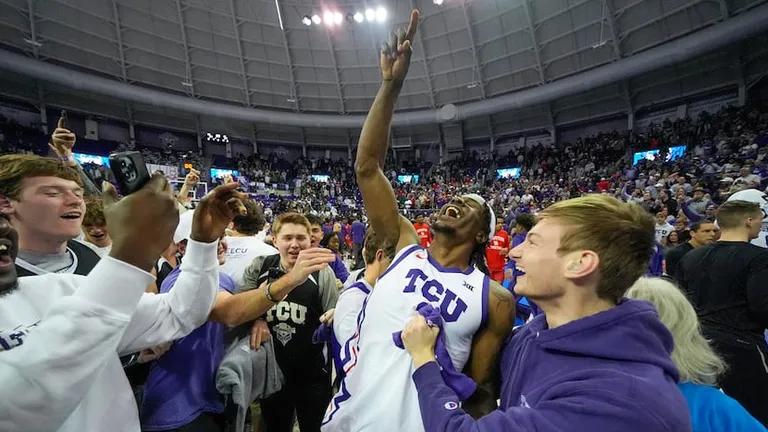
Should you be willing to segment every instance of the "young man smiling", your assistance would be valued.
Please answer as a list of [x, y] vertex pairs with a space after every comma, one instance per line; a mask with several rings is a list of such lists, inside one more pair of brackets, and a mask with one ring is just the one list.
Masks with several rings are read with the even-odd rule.
[[73, 240], [80, 235], [83, 218], [86, 210], [81, 179], [77, 171], [56, 160], [32, 155], [13, 155], [0, 156], [0, 211], [7, 216], [19, 235], [19, 253], [16, 261], [17, 273], [19, 277], [52, 273], [63, 273], [87, 275], [99, 261], [99, 257], [90, 247]]
[[511, 255], [520, 271], [514, 292], [534, 301], [544, 312], [518, 331], [506, 342], [500, 367], [502, 379], [501, 408], [476, 421], [460, 408], [456, 394], [446, 385], [434, 360], [434, 346], [438, 331], [421, 317], [412, 318], [403, 334], [403, 340], [412, 357], [416, 370], [413, 375], [426, 432], [491, 431], [495, 432], [538, 431], [622, 431], [631, 432], [691, 430], [687, 405], [676, 385], [678, 373], [670, 357], [673, 345], [672, 336], [659, 319], [654, 307], [646, 302], [624, 299], [624, 294], [645, 271], [654, 241], [654, 221], [640, 206], [623, 203], [609, 196], [591, 195], [556, 203], [539, 214], [540, 222], [529, 231], [525, 242], [513, 249]]

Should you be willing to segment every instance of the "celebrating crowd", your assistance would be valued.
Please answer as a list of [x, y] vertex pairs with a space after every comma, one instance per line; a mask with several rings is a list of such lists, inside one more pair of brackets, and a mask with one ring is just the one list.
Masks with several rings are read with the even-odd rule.
[[[175, 191], [162, 173], [154, 173], [142, 188], [120, 197], [109, 172], [81, 166], [72, 158], [78, 140], [60, 119], [45, 149], [24, 144], [29, 132], [2, 121], [0, 168], [0, 367], [0, 431], [232, 431], [303, 432], [414, 431], [764, 431], [768, 421], [768, 343], [768, 251], [766, 241], [768, 162], [768, 109], [754, 104], [651, 125], [641, 133], [604, 133], [570, 142], [514, 148], [507, 155], [471, 153], [441, 164], [385, 162], [394, 107], [410, 66], [411, 42], [418, 30], [419, 12], [413, 10], [408, 27], [395, 32], [381, 50], [381, 86], [362, 130], [354, 162], [253, 156], [237, 160], [239, 171], [254, 182], [294, 184], [292, 196], [249, 196], [240, 182], [228, 177], [198, 201], [188, 195], [201, 181], [202, 159], [188, 173], [180, 191]], [[519, 178], [499, 178], [497, 168], [520, 167]], [[634, 161], [632, 152], [659, 150], [654, 158]], [[686, 146], [685, 154], [667, 157], [669, 147]], [[400, 183], [398, 174], [418, 174], [415, 182]], [[144, 152], [149, 161], [162, 157]]]

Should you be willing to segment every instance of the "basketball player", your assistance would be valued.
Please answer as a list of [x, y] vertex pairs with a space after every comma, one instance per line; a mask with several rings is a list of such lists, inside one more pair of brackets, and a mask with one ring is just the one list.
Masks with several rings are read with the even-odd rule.
[[416, 215], [414, 226], [414, 228], [420, 240], [420, 245], [425, 248], [429, 247], [432, 241], [432, 235], [429, 224], [425, 223], [423, 214]]
[[477, 384], [477, 390], [463, 406], [478, 416], [495, 408], [496, 393], [492, 385], [499, 349], [511, 328], [514, 317], [512, 296], [476, 267], [483, 263], [485, 246], [495, 227], [493, 212], [479, 195], [472, 194], [453, 198], [440, 212], [432, 227], [435, 235], [430, 248], [424, 249], [410, 221], [399, 214], [393, 190], [383, 171], [383, 162], [387, 151], [388, 137], [394, 107], [408, 70], [411, 53], [411, 42], [418, 25], [419, 11], [413, 10], [407, 32], [401, 30], [382, 51], [380, 60], [383, 82], [363, 127], [355, 167], [357, 179], [371, 227], [382, 239], [396, 244], [396, 254], [392, 264], [379, 279], [360, 312], [356, 333], [341, 348], [346, 376], [327, 410], [322, 430], [326, 432], [424, 431], [416, 391], [411, 378], [413, 370], [408, 353], [394, 344], [393, 334], [400, 332], [418, 305], [426, 303], [438, 306], [444, 325], [446, 348], [449, 355], [445, 365], [467, 373]]
[[730, 196], [727, 201], [740, 200], [755, 203], [759, 205], [763, 214], [762, 226], [761, 231], [757, 237], [750, 242], [753, 244], [764, 248], [768, 247], [767, 238], [768, 240], [768, 196], [766, 193], [756, 189], [747, 189], [735, 193]]

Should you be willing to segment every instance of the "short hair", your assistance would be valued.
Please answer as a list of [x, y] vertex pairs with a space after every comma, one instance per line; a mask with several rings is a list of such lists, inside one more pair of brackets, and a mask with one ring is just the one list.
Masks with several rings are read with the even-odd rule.
[[67, 180], [73, 181], [82, 187], [82, 181], [76, 169], [65, 166], [60, 160], [33, 155], [21, 154], [9, 154], [0, 156], [0, 195], [17, 200], [20, 199], [22, 180], [29, 177], [58, 177]]
[[93, 198], [86, 201], [86, 211], [81, 225], [86, 227], [90, 226], [106, 226], [106, 220], [104, 214], [103, 200], [99, 198]]
[[515, 220], [515, 224], [523, 227], [526, 231], [530, 231], [534, 227], [536, 223], [536, 218], [534, 215], [527, 213], [523, 213], [518, 216]]
[[369, 228], [365, 238], [363, 247], [364, 251], [363, 258], [366, 265], [371, 263], [375, 260], [376, 252], [379, 250], [383, 250], [386, 257], [393, 259], [396, 253], [396, 244], [391, 240], [377, 236], [373, 229]]
[[673, 337], [674, 345], [671, 357], [679, 372], [681, 382], [712, 385], [726, 369], [726, 365], [716, 353], [702, 334], [700, 325], [695, 310], [683, 293], [671, 282], [663, 278], [641, 277], [626, 293], [627, 297], [649, 301], [655, 306], [661, 321], [669, 330]]
[[597, 296], [617, 302], [631, 285], [646, 271], [655, 242], [655, 222], [652, 216], [639, 205], [622, 202], [615, 198], [600, 194], [592, 194], [555, 203], [541, 212], [540, 219], [550, 218], [558, 220], [567, 226], [560, 240], [559, 254], [566, 253], [578, 250], [592, 250], [599, 256], [599, 280], [597, 288]]
[[713, 219], [709, 218], [705, 218], [691, 224], [690, 229], [690, 230], [694, 232], [698, 232], [701, 228], [701, 225], [706, 224], [714, 224], [715, 222]]
[[321, 226], [322, 228], [323, 223], [323, 219], [316, 215], [311, 213], [306, 213], [308, 214], [304, 214], [310, 225], [310, 226], [315, 225]]
[[247, 235], [255, 235], [262, 230], [266, 222], [260, 205], [250, 198], [242, 201], [247, 213], [243, 215], [236, 215], [233, 219], [233, 228], [240, 233]]
[[292, 224], [301, 225], [306, 228], [308, 233], [312, 230], [309, 222], [305, 216], [299, 213], [293, 212], [288, 212], [282, 214], [278, 216], [272, 226], [273, 235], [278, 235], [283, 225], [288, 224]]
[[741, 200], [734, 200], [730, 201], [727, 201], [718, 208], [716, 217], [718, 225], [722, 229], [730, 229], [737, 228], [742, 225], [745, 219], [759, 213], [762, 215], [762, 211], [759, 204], [752, 202]]

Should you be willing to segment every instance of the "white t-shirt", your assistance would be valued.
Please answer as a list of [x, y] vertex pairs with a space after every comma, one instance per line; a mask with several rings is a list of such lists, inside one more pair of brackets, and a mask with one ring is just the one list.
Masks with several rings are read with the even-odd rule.
[[674, 226], [666, 222], [660, 225], [658, 222], [655, 226], [655, 239], [657, 243], [661, 243], [662, 239], [664, 239], [674, 230]]
[[273, 247], [268, 245], [254, 236], [239, 237], [227, 236], [225, 240], [227, 244], [226, 262], [220, 267], [220, 271], [228, 275], [234, 279], [237, 289], [240, 290], [244, 284], [243, 274], [246, 269], [252, 263], [253, 259], [257, 257], [277, 254], [278, 250]]

